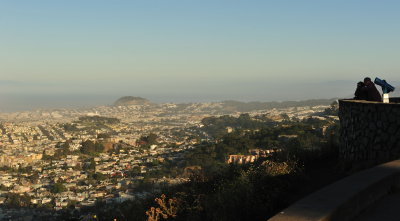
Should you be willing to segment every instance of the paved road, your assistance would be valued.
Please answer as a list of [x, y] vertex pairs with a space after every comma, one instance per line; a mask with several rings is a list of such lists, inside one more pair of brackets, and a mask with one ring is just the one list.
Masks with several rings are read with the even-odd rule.
[[368, 208], [355, 219], [353, 220], [356, 221], [400, 221], [400, 192], [398, 193], [391, 194], [383, 198]]

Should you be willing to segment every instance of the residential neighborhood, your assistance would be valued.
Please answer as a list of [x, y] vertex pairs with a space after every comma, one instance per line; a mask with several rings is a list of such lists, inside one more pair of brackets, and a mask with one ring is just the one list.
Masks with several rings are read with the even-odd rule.
[[[14, 209], [0, 210], [0, 220], [15, 217], [33, 216], [28, 212], [29, 208], [45, 208], [50, 210], [34, 210], [42, 215], [52, 210], [56, 211], [66, 208], [78, 209], [93, 206], [98, 202], [109, 203], [119, 203], [142, 198], [149, 192], [166, 185], [174, 185], [188, 181], [188, 177], [179, 174], [167, 177], [155, 175], [160, 168], [159, 163], [179, 161], [187, 150], [194, 148], [197, 143], [211, 138], [208, 134], [200, 131], [202, 119], [211, 116], [221, 116], [227, 114], [221, 103], [194, 103], [180, 106], [176, 104], [105, 106], [83, 109], [40, 110], [10, 113], [0, 113], [0, 204]], [[301, 119], [309, 117], [326, 109], [328, 105], [278, 108], [246, 112], [251, 116], [262, 116], [273, 121], [281, 121], [286, 118]], [[249, 155], [231, 155], [226, 163], [239, 163], [252, 162], [260, 156], [265, 156], [277, 150], [265, 151], [255, 150]], [[232, 112], [229, 116], [239, 116], [243, 112]], [[151, 187], [145, 187], [144, 183], [152, 183]], [[227, 128], [228, 133], [233, 128]], [[11, 196], [16, 198], [12, 202]]]

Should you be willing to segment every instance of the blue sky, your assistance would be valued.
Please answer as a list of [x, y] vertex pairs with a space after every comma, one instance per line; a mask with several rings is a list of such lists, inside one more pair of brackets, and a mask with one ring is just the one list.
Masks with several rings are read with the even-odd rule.
[[[256, 93], [270, 94], [263, 99], [271, 100], [275, 91], [267, 90], [277, 85], [322, 84], [334, 81], [345, 81], [356, 82], [366, 76], [385, 78], [389, 82], [400, 81], [398, 59], [400, 55], [400, 4], [396, 1], [339, 0], [289, 1], [182, 0], [136, 1], [70, 0], [60, 1], [50, 0], [30, 1], [29, 0], [0, 1], [0, 92], [3, 97], [12, 94], [95, 94], [172, 96], [186, 94], [210, 96], [231, 95], [232, 99], [239, 96], [250, 97]], [[311, 98], [316, 92], [298, 89], [294, 91], [286, 90], [287, 99]], [[354, 88], [349, 88], [350, 92], [343, 92], [343, 95], [353, 93]], [[341, 94], [331, 93], [337, 97]]]

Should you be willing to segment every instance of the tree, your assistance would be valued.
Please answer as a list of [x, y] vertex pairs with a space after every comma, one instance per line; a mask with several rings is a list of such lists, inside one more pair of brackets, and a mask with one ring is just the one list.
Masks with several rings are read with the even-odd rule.
[[87, 141], [82, 142], [82, 146], [80, 150], [81, 153], [86, 154], [92, 155], [95, 154], [100, 153], [104, 151], [104, 145], [98, 142], [94, 142], [90, 140], [85, 140]]
[[103, 138], [101, 139], [107, 139], [111, 137], [109, 134], [103, 133], [101, 133], [97, 135], [97, 138], [99, 139]]
[[21, 195], [14, 193], [10, 193], [6, 195], [7, 200], [6, 200], [5, 204], [10, 207], [14, 208], [15, 207], [19, 208], [20, 207], [26, 207], [30, 206], [30, 202], [31, 198], [27, 193], [25, 193], [22, 195]]
[[157, 144], [157, 140], [158, 136], [156, 134], [152, 133], [150, 133], [150, 134], [146, 136], [142, 136], [139, 140], [146, 143], [148, 145], [150, 145]]
[[96, 161], [95, 163], [94, 158], [91, 158], [90, 161], [85, 163], [83, 168], [85, 171], [90, 170], [94, 171], [96, 166]]
[[59, 142], [56, 146], [57, 148], [53, 157], [58, 159], [62, 157], [64, 157], [69, 154], [71, 154], [71, 152], [69, 148], [70, 148], [70, 142], [72, 141], [67, 141], [63, 143]]
[[51, 189], [51, 192], [54, 193], [59, 193], [64, 192], [68, 189], [63, 185], [65, 184], [61, 183], [57, 182], [56, 184], [55, 182]]
[[32, 183], [37, 183], [39, 179], [39, 173], [38, 172], [34, 172], [29, 178]]
[[98, 142], [96, 142], [94, 146], [94, 150], [97, 154], [98, 153], [104, 152], [104, 145]]
[[92, 140], [87, 140], [83, 142], [82, 141], [82, 146], [80, 150], [82, 153], [87, 154], [94, 152], [95, 149], [94, 142], [90, 141]]
[[290, 117], [285, 113], [284, 113], [280, 115], [283, 120], [285, 121], [289, 121], [290, 119]]
[[148, 217], [148, 221], [157, 221], [161, 219], [159, 218], [168, 219], [169, 217], [174, 218], [175, 218], [178, 210], [177, 202], [177, 198], [171, 198], [166, 201], [166, 197], [163, 193], [160, 198], [156, 198], [155, 200], [157, 203], [159, 207], [155, 208], [156, 207], [151, 207], [147, 212], [146, 210], [146, 214]]
[[106, 179], [106, 176], [104, 174], [97, 172], [95, 173], [94, 173], [92, 177], [97, 181], [101, 181]]

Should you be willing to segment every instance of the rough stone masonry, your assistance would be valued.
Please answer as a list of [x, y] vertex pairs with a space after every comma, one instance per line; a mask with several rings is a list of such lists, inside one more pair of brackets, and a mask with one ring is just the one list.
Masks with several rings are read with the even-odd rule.
[[353, 162], [359, 162], [370, 165], [374, 165], [396, 159], [400, 159], [400, 98], [392, 98], [390, 103], [373, 102], [358, 100], [339, 100], [339, 115], [341, 128], [340, 135], [341, 143], [340, 152], [340, 156], [344, 161]]

